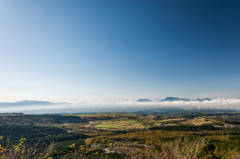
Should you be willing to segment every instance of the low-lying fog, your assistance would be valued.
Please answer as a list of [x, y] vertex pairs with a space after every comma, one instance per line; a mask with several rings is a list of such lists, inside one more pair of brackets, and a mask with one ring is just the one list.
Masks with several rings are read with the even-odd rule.
[[[129, 113], [134, 112], [162, 112], [168, 108], [172, 109], [173, 108], [181, 108], [189, 110], [190, 109], [221, 109], [240, 110], [240, 99], [214, 99], [210, 101], [178, 101], [168, 102], [170, 101], [164, 102], [138, 102], [134, 101], [116, 102], [101, 102], [103, 103], [95, 102], [83, 102], [75, 104], [69, 103], [63, 103], [39, 102], [35, 104], [33, 101], [28, 101], [24, 104], [22, 101], [21, 104], [15, 103], [0, 103], [0, 113], [13, 113], [11, 112], [20, 113], [18, 112], [29, 114], [42, 114], [65, 113], [92, 113], [115, 112], [125, 112]], [[26, 104], [29, 102], [31, 104]]]

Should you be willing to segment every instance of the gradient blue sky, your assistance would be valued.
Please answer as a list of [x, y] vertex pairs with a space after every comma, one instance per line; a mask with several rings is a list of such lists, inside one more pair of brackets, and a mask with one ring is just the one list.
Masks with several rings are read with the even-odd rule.
[[0, 0], [0, 101], [39, 100], [74, 102], [87, 101], [111, 101], [134, 100], [139, 98], [160, 99], [170, 96], [186, 97], [190, 98], [197, 97], [205, 97], [240, 98], [240, 0], [180, 0], [145, 0], [62, 0]]

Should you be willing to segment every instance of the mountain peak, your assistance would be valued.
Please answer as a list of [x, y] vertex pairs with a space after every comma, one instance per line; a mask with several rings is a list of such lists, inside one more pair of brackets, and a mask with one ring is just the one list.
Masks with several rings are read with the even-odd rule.
[[12, 102], [13, 103], [7, 102], [5, 102], [1, 103], [0, 101], [0, 106], [22, 106], [27, 105], [25, 106], [30, 105], [48, 105], [59, 104], [57, 105], [62, 104], [69, 104], [65, 102], [59, 103], [51, 102], [47, 101], [43, 101], [31, 100], [22, 100], [24, 101]]
[[147, 99], [140, 99], [135, 102], [153, 102], [151, 100]]
[[172, 97], [166, 97], [165, 99], [158, 101], [161, 102], [170, 101], [168, 102], [177, 101], [210, 101], [213, 99], [207, 98], [197, 98], [193, 100], [188, 99], [184, 98]]
[[213, 99], [207, 98], [198, 98], [192, 101], [207, 101], [205, 100], [210, 101]]
[[169, 101], [169, 102], [174, 101], [191, 101], [188, 99], [175, 97], [166, 97], [165, 99], [161, 100], [160, 101], [160, 102]]

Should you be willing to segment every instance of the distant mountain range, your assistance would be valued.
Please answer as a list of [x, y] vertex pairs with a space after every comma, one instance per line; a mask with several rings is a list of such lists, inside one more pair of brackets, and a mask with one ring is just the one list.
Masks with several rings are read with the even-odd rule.
[[[167, 102], [180, 101], [210, 101], [213, 99], [207, 98], [199, 98], [192, 100], [184, 98], [172, 97], [166, 97], [166, 98], [159, 101], [157, 102], [164, 102], [169, 101]], [[140, 99], [135, 102], [153, 102], [151, 100], [147, 99]]]
[[198, 98], [192, 101], [205, 101], [206, 100], [211, 101], [213, 99], [207, 98]]
[[151, 100], [147, 99], [140, 99], [135, 102], [153, 102]]
[[[72, 103], [62, 102], [58, 103], [54, 102], [44, 101], [26, 100], [22, 100], [24, 101], [12, 102], [0, 102], [0, 106], [5, 106], [3, 107], [12, 106], [22, 106], [39, 105], [59, 105], [66, 104], [70, 104]], [[167, 102], [180, 101], [210, 101], [213, 99], [207, 98], [197, 98], [193, 100], [188, 99], [184, 98], [172, 97], [167, 97], [164, 99], [157, 102], [164, 102], [169, 101]], [[135, 102], [152, 102], [151, 100], [147, 99], [140, 99]], [[83, 104], [86, 102], [80, 102], [82, 103], [77, 103], [79, 104]]]
[[26, 100], [22, 100], [24, 101], [12, 102], [4, 102], [0, 103], [0, 106], [19, 106], [34, 105], [47, 105], [62, 104], [70, 104], [65, 102], [59, 103], [52, 102], [46, 101], [42, 101]]
[[159, 102], [163, 102], [167, 101], [171, 102], [172, 101], [191, 101], [191, 100], [183, 98], [173, 97], [167, 97], [164, 99], [159, 101]]
[[199, 98], [192, 100], [184, 98], [172, 97], [168, 97], [164, 99], [159, 101], [160, 102], [170, 101], [168, 102], [176, 101], [210, 101], [213, 99], [207, 98]]

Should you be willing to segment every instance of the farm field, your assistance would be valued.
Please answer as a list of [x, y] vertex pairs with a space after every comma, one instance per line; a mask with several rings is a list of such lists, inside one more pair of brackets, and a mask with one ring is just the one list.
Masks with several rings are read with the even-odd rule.
[[102, 122], [102, 123], [95, 126], [96, 128], [100, 128], [115, 129], [139, 129], [144, 128], [144, 125], [142, 125], [143, 123], [136, 121], [128, 120], [130, 121], [114, 121]]

